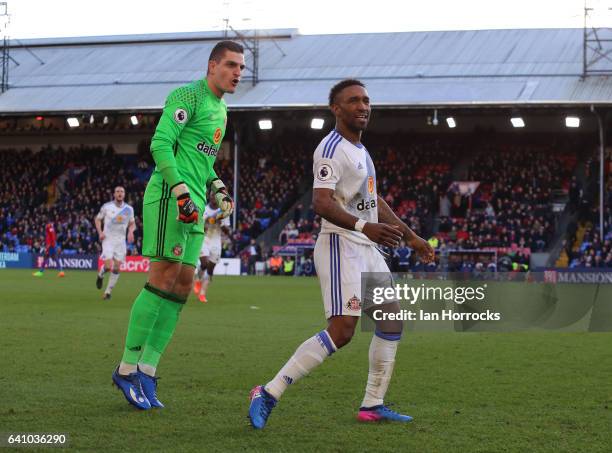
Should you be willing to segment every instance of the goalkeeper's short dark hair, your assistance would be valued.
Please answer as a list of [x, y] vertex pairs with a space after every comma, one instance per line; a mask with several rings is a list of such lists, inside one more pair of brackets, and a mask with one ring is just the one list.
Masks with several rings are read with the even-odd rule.
[[209, 57], [209, 61], [213, 61], [219, 62], [224, 55], [226, 51], [229, 51], [244, 54], [244, 47], [240, 44], [233, 41], [225, 40], [217, 43], [212, 50]]
[[334, 104], [336, 97], [341, 91], [348, 87], [356, 85], [366, 88], [365, 87], [364, 83], [356, 79], [346, 79], [339, 82], [331, 88], [329, 95], [329, 105]]

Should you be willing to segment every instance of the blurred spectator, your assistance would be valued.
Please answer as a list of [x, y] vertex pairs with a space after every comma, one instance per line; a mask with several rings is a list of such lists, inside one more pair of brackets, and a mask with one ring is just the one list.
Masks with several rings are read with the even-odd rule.
[[245, 251], [248, 258], [248, 273], [251, 275], [255, 274], [255, 263], [259, 260], [260, 254], [260, 248], [256, 243], [256, 239], [251, 239], [249, 246], [247, 247]]
[[284, 274], [285, 276], [289, 276], [294, 275], [295, 265], [295, 260], [290, 256], [284, 260], [283, 266]]
[[409, 270], [411, 251], [411, 249], [407, 247], [405, 241], [402, 240], [399, 247], [394, 251], [394, 256], [397, 261], [397, 270], [400, 272], [406, 272]]
[[280, 275], [281, 269], [283, 265], [283, 261], [281, 257], [276, 253], [271, 257], [270, 257], [268, 265], [269, 270], [272, 275]]

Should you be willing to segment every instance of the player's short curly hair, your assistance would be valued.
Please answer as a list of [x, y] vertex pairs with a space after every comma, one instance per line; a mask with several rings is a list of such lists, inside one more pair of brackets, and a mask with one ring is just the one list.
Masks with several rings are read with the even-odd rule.
[[209, 61], [215, 61], [219, 62], [227, 50], [228, 51], [244, 54], [244, 47], [240, 44], [233, 41], [225, 40], [217, 43], [212, 50], [209, 57]]
[[348, 87], [356, 85], [360, 86], [365, 88], [365, 84], [360, 81], [356, 79], [346, 79], [339, 82], [332, 87], [329, 94], [329, 105], [334, 104], [337, 95], [343, 90]]

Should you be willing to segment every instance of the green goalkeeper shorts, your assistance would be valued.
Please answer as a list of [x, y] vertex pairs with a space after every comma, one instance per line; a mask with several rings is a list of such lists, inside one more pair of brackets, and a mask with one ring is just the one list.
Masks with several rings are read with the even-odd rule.
[[196, 267], [204, 236], [204, 225], [201, 211], [197, 223], [187, 224], [177, 220], [178, 214], [176, 199], [171, 197], [144, 204], [143, 209], [143, 255], [150, 257], [154, 260], [164, 260], [178, 262]]

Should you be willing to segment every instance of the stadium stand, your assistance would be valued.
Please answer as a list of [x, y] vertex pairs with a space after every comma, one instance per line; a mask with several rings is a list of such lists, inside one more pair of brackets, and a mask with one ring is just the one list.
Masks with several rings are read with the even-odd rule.
[[137, 225], [134, 244], [128, 252], [136, 255], [141, 248], [141, 215], [142, 195], [150, 170], [150, 164], [145, 153], [133, 156], [117, 156], [111, 146], [105, 148], [80, 146], [75, 148], [47, 147], [36, 153], [28, 149], [2, 151], [3, 170], [0, 203], [0, 249], [4, 251], [38, 252], [43, 245], [45, 224], [50, 221], [54, 223], [58, 236], [58, 242], [64, 253], [98, 253], [100, 248], [93, 220], [102, 204], [110, 199], [114, 187], [121, 184], [126, 190], [126, 201], [134, 207]]
[[568, 193], [572, 174], [576, 165], [576, 153], [560, 152], [557, 147], [539, 146], [496, 145], [490, 149], [483, 149], [476, 154], [469, 169], [468, 180], [481, 182], [478, 189], [470, 196], [461, 196], [456, 186], [451, 186], [447, 195], [451, 200], [451, 217], [442, 217], [438, 237], [447, 241], [449, 246], [462, 248], [507, 247], [515, 244], [522, 249], [526, 248], [530, 251], [544, 251], [549, 245], [555, 229], [552, 207], [554, 191]]
[[[250, 147], [241, 155], [239, 174], [239, 215], [238, 224], [233, 234], [232, 246], [234, 253], [245, 248], [252, 239], [256, 238], [294, 204], [304, 186], [311, 181], [311, 149], [313, 138], [300, 133], [286, 133], [265, 144], [259, 144], [255, 147]], [[233, 161], [217, 161], [217, 174], [225, 181], [231, 193], [233, 177]]]
[[[379, 192], [399, 216], [417, 233], [429, 239], [440, 255], [452, 250], [496, 250], [498, 260], [505, 256], [509, 259], [505, 265], [508, 270], [528, 270], [530, 253], [548, 250], [555, 232], [556, 219], [552, 207], [555, 197], [576, 198], [576, 181], [573, 176], [577, 163], [577, 151], [574, 143], [532, 144], [499, 143], [495, 144], [445, 142], [439, 139], [417, 139], [399, 134], [391, 134], [397, 142], [371, 147], [371, 153], [377, 169]], [[296, 215], [286, 225], [278, 240], [283, 245], [303, 244], [310, 239], [316, 239], [320, 226], [320, 221], [309, 208], [305, 215]], [[471, 270], [479, 268], [493, 270], [498, 268], [491, 255], [474, 253], [458, 253], [443, 265], [432, 266], [428, 270], [444, 269], [455, 271]], [[465, 180], [479, 182], [477, 191], [461, 194], [457, 183], [452, 181], [453, 168], [458, 164], [458, 156], [471, 156]], [[420, 262], [408, 252], [411, 270], [424, 268]], [[399, 255], [388, 249], [395, 269], [399, 269]]]
[[591, 160], [587, 165], [589, 179], [586, 190], [576, 197], [577, 220], [568, 226], [564, 247], [557, 262], [558, 266], [574, 268], [612, 268], [612, 176], [608, 175], [606, 182], [605, 199], [607, 203], [604, 207], [604, 234], [600, 231], [599, 222], [598, 200], [597, 187], [591, 182], [596, 177], [598, 162]]
[[[134, 242], [128, 253], [139, 254], [142, 246], [142, 195], [153, 166], [147, 142], [142, 142], [137, 155], [118, 155], [111, 146], [106, 148], [82, 146], [70, 148], [46, 147], [36, 154], [28, 149], [10, 149], [2, 151], [3, 168], [0, 189], [0, 251], [39, 251], [44, 237], [44, 225], [51, 220], [56, 226], [59, 245], [64, 253], [100, 253], [100, 246], [93, 220], [102, 204], [111, 199], [113, 188], [117, 185], [125, 186], [127, 194], [126, 201], [134, 207], [137, 225]], [[240, 184], [241, 192], [238, 226], [234, 231], [231, 240], [225, 239], [223, 245], [223, 256], [234, 256], [292, 205], [298, 194], [298, 188], [307, 173], [309, 154], [304, 151], [305, 143], [294, 135], [251, 149], [246, 149], [241, 160]], [[217, 173], [232, 191], [233, 160], [217, 160]], [[16, 200], [15, 193], [22, 195]]]
[[[455, 143], [432, 137], [414, 138], [400, 133], [383, 135], [369, 134], [366, 141], [377, 169], [379, 191], [398, 215], [419, 234], [429, 239], [440, 255], [450, 250], [498, 250], [498, 258], [509, 254], [513, 266], [528, 266], [530, 252], [547, 251], [555, 231], [555, 216], [551, 208], [555, 193], [565, 194], [572, 209], [580, 212], [583, 226], [566, 249], [572, 266], [610, 266], [610, 229], [603, 239], [590, 220], [593, 201], [585, 208], [583, 191], [573, 175], [578, 158], [571, 145], [551, 144], [547, 145]], [[130, 248], [130, 254], [139, 254], [141, 247], [141, 212], [142, 194], [152, 167], [147, 142], [141, 142], [138, 155], [118, 155], [111, 146], [106, 148], [81, 146], [72, 148], [46, 147], [38, 154], [26, 149], [4, 150], [0, 204], [0, 251], [39, 251], [44, 235], [44, 225], [49, 219], [55, 223], [61, 248], [68, 253], [98, 253], [100, 247], [92, 220], [100, 206], [111, 197], [114, 185], [126, 186], [128, 203], [134, 206], [137, 218], [136, 242]], [[277, 249], [253, 241], [293, 206], [293, 215], [272, 246], [313, 245], [320, 228], [320, 220], [309, 206], [294, 206], [296, 199], [311, 186], [311, 154], [319, 138], [290, 131], [252, 146], [245, 146], [240, 161], [239, 185], [240, 190], [238, 223], [230, 238], [224, 238], [222, 255], [228, 257], [241, 256], [247, 269], [255, 274], [255, 263], [268, 260]], [[465, 270], [496, 265], [490, 256], [473, 254], [458, 255], [446, 264], [454, 270]], [[469, 156], [466, 180], [480, 182], [474, 193], [461, 194], [452, 174], [461, 157]], [[232, 191], [233, 159], [220, 160], [216, 164], [216, 171]], [[407, 253], [411, 269], [422, 267], [416, 258]], [[389, 250], [396, 269], [400, 266], [397, 252]], [[12, 195], [17, 192], [22, 194], [17, 201]]]

